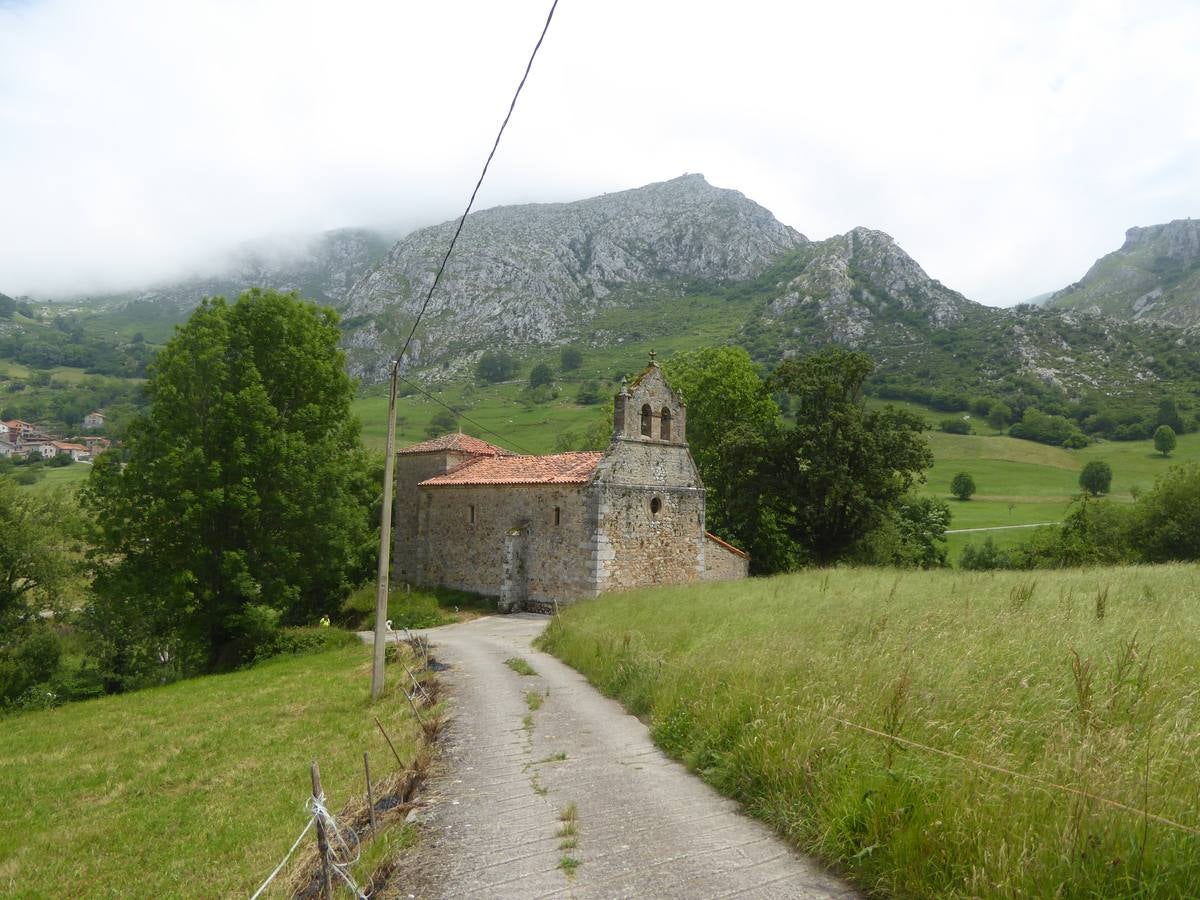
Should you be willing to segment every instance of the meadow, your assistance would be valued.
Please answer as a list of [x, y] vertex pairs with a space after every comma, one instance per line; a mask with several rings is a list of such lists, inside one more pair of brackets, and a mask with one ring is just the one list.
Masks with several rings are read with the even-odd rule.
[[871, 894], [922, 897], [1122, 896], [1187, 897], [1200, 895], [1200, 720], [1196, 694], [1200, 640], [1195, 566], [1171, 566], [1023, 574], [826, 570], [738, 583], [651, 588], [575, 604], [553, 620], [542, 644], [646, 721], [658, 745], [795, 843], [848, 875]]
[[369, 750], [376, 783], [398, 768], [372, 717], [379, 716], [406, 764], [416, 755], [420, 731], [399, 692], [369, 705], [370, 651], [348, 635], [346, 647], [318, 654], [273, 659], [254, 668], [0, 719], [0, 782], [7, 794], [0, 812], [0, 828], [8, 838], [0, 846], [0, 896], [249, 896], [282, 858], [307, 821], [305, 802], [310, 793], [309, 763], [318, 760], [330, 809], [336, 811], [363, 791], [362, 753]]

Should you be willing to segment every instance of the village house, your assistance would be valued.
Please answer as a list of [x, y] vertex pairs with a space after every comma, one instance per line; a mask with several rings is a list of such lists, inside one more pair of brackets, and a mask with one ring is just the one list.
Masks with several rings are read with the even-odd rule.
[[607, 451], [520, 456], [466, 434], [449, 434], [397, 451], [394, 546], [396, 578], [403, 582], [460, 589], [498, 598], [502, 609], [548, 609], [552, 604], [643, 585], [738, 579], [748, 575], [748, 555], [705, 531], [705, 490], [686, 443], [686, 409], [653, 362], [616, 396], [612, 440]]
[[91, 459], [91, 455], [86, 445], [76, 443], [57, 441], [52, 441], [51, 444], [55, 451], [55, 455], [69, 455], [73, 461], [85, 461]]
[[90, 430], [104, 429], [106, 417], [102, 410], [96, 410], [85, 415], [82, 421], [82, 428]]

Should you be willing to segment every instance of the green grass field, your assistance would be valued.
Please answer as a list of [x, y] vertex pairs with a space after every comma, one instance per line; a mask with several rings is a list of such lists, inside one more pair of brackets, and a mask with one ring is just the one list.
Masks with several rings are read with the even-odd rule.
[[75, 463], [69, 466], [58, 468], [43, 468], [44, 477], [29, 485], [21, 485], [22, 489], [33, 492], [41, 492], [64, 488], [73, 491], [83, 484], [87, 479], [91, 470], [91, 465], [84, 463]]
[[419, 731], [403, 698], [393, 693], [374, 706], [368, 704], [370, 652], [358, 644], [322, 654], [276, 659], [252, 669], [0, 719], [0, 781], [7, 795], [0, 811], [0, 894], [7, 896], [249, 896], [282, 858], [305, 824], [310, 761], [318, 760], [330, 808], [336, 810], [363, 788], [362, 753], [369, 750], [376, 782], [397, 767], [372, 718], [379, 716], [406, 762], [415, 754]]
[[[852, 876], [863, 889], [880, 895], [922, 897], [1187, 897], [1200, 895], [1200, 720], [1196, 699], [1200, 634], [1194, 565], [1022, 574], [848, 570], [819, 571], [738, 583], [648, 589], [577, 603], [552, 622], [544, 645], [648, 722], [658, 745], [796, 843]], [[1132, 807], [1132, 813], [1070, 791], [1103, 797]], [[1183, 829], [1142, 816], [1142, 809], [1182, 825]], [[892, 734], [932, 750], [892, 742]]]

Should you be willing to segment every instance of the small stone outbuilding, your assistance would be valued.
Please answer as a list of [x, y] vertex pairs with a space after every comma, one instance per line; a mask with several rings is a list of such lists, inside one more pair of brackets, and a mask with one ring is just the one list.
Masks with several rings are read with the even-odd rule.
[[745, 578], [748, 570], [748, 555], [705, 531], [705, 490], [686, 443], [686, 409], [654, 362], [616, 396], [612, 440], [606, 452], [577, 452], [538, 456], [517, 455], [465, 434], [449, 434], [397, 451], [394, 526], [394, 573], [399, 582], [455, 588], [498, 598], [502, 609], [543, 608], [551, 604], [644, 585]]

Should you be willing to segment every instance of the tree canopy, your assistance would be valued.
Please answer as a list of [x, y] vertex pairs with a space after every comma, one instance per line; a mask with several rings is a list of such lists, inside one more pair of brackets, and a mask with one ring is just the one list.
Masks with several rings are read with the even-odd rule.
[[81, 496], [95, 523], [95, 602], [90, 612], [103, 643], [97, 649], [110, 679], [128, 683], [165, 662], [179, 675], [235, 664], [276, 621], [303, 623], [335, 608], [370, 562], [368, 510], [376, 490], [369, 482], [357, 421], [349, 414], [354, 385], [346, 374], [336, 314], [287, 294], [252, 289], [230, 305], [222, 297], [204, 301], [157, 356], [146, 389], [150, 408], [128, 426], [124, 467], [113, 452], [101, 455]]
[[1165, 457], [1169, 455], [1176, 447], [1177, 441], [1176, 431], [1169, 425], [1163, 424], [1158, 427], [1154, 434], [1154, 443], [1155, 449]]
[[969, 473], [961, 472], [954, 476], [951, 483], [951, 493], [961, 501], [967, 501], [976, 492], [976, 485], [972, 476]]
[[[672, 356], [665, 368], [669, 379], [688, 404], [688, 441], [710, 494], [709, 518], [716, 531], [748, 548], [756, 572], [778, 571], [809, 562], [823, 565], [846, 557], [866, 535], [883, 524], [933, 460], [922, 434], [926, 424], [914, 415], [891, 408], [867, 411], [862, 388], [874, 365], [868, 356], [834, 347], [801, 360], [786, 360], [764, 384], [743, 349], [722, 348]], [[782, 392], [792, 397], [795, 424], [784, 423], [771, 395]]]
[[1106, 462], [1098, 460], [1092, 460], [1085, 465], [1079, 477], [1079, 486], [1094, 496], [1106, 493], [1110, 490], [1112, 478], [1112, 470], [1110, 465]]

